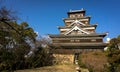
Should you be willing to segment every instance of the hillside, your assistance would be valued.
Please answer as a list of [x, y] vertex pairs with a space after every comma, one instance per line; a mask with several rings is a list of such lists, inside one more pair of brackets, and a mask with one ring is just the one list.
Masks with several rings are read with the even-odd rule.
[[44, 67], [33, 69], [19, 70], [14, 72], [76, 72], [76, 66], [74, 65], [56, 65], [54, 66], [50, 66]]

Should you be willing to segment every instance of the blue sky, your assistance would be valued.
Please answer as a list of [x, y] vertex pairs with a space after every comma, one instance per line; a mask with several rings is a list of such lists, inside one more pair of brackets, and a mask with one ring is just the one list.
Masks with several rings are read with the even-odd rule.
[[84, 8], [86, 11], [86, 15], [90, 15], [91, 17], [91, 22], [89, 23], [93, 24], [98, 23], [98, 25], [96, 31], [98, 33], [109, 32], [109, 33], [106, 37], [112, 38], [118, 36], [120, 33], [120, 0], [2, 0], [1, 6], [6, 6], [6, 7], [14, 10], [18, 12], [17, 16], [18, 15], [21, 19], [20, 21], [27, 21], [30, 26], [31, 27], [37, 32], [41, 35], [52, 34], [59, 34], [59, 29], [58, 31], [57, 26], [64, 26], [64, 24], [62, 20], [62, 18], [67, 18], [67, 12], [70, 10], [78, 10], [82, 8]]

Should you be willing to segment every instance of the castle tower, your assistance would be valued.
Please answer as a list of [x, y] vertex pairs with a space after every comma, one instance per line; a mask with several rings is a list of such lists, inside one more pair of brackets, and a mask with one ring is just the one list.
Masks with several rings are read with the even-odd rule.
[[56, 46], [56, 48], [50, 51], [54, 54], [61, 55], [59, 54], [69, 55], [73, 55], [73, 58], [70, 59], [75, 59], [71, 62], [73, 62], [77, 59], [77, 55], [82, 52], [93, 51], [99, 50], [103, 50], [104, 48], [105, 46], [106, 48], [106, 43], [103, 42], [103, 38], [108, 34], [106, 33], [96, 33], [95, 30], [97, 26], [97, 24], [90, 24], [90, 18], [91, 18], [90, 16], [86, 16], [85, 13], [86, 11], [83, 9], [79, 10], [72, 10], [67, 13], [68, 14], [68, 18], [64, 18], [63, 20], [65, 24], [65, 26], [59, 26], [58, 29], [60, 30], [60, 34], [49, 34], [50, 38], [52, 39], [52, 43], [51, 46]]

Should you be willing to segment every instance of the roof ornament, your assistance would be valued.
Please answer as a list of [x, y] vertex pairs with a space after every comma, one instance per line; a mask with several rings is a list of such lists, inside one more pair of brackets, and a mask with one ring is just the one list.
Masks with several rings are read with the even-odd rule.
[[81, 22], [79, 22], [81, 21], [76, 19], [68, 26], [72, 26], [74, 24], [79, 24], [85, 26], [85, 24]]
[[72, 9], [70, 9], [70, 12], [72, 12]]
[[74, 28], [70, 28], [72, 29], [68, 31], [63, 35], [67, 35], [71, 32], [75, 30], [79, 30], [79, 31], [84, 33], [85, 34], [90, 34], [90, 33], [85, 31], [81, 29], [77, 26], [72, 27]]
[[77, 23], [78, 25], [79, 21], [77, 19], [74, 21], [76, 25]]
[[84, 10], [84, 8], [81, 8], [81, 10]]

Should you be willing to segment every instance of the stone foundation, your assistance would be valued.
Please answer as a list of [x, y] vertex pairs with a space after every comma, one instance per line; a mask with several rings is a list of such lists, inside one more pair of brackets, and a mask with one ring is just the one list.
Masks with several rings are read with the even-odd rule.
[[55, 59], [54, 60], [54, 64], [73, 64], [74, 62], [74, 55], [72, 54], [53, 54], [53, 56]]

